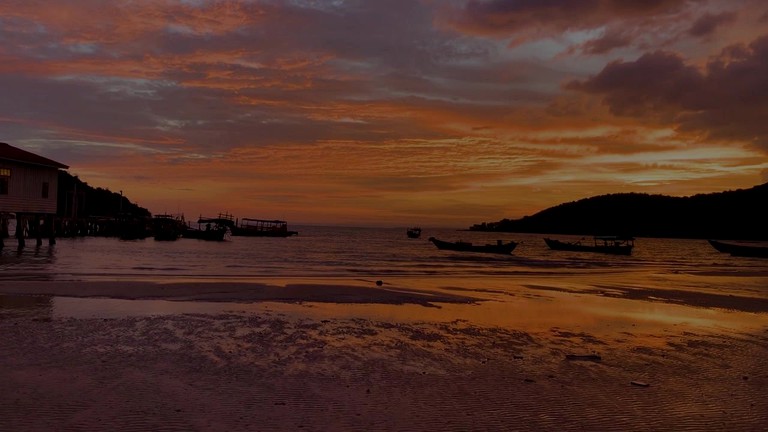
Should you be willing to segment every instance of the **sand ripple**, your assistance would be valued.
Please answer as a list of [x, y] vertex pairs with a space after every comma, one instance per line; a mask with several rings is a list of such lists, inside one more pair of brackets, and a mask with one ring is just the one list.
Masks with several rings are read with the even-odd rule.
[[[130, 431], [419, 430], [463, 431], [470, 430], [587, 430], [618, 431], [677, 430], [764, 430], [768, 424], [765, 392], [768, 376], [766, 335], [704, 335], [682, 332], [665, 336], [655, 343], [627, 334], [622, 342], [602, 340], [592, 335], [559, 329], [537, 334], [498, 328], [477, 327], [467, 322], [399, 324], [358, 319], [318, 320], [289, 318], [275, 314], [190, 315], [120, 319], [54, 320], [30, 315], [0, 315], [0, 431], [72, 431], [89, 430]], [[568, 361], [564, 354], [599, 352], [601, 361]], [[630, 385], [633, 380], [648, 382], [649, 388]]]

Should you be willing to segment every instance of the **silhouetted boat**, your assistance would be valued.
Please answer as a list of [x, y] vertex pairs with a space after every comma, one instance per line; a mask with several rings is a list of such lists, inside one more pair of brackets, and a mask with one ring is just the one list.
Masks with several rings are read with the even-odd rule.
[[216, 218], [206, 218], [210, 223], [214, 223], [228, 228], [232, 236], [274, 237], [287, 237], [299, 234], [297, 231], [288, 230], [287, 222], [282, 220], [265, 220], [261, 219], [243, 218], [237, 221], [231, 214], [222, 213]]
[[505, 243], [501, 240], [497, 240], [496, 244], [475, 245], [471, 243], [462, 241], [454, 242], [443, 241], [430, 236], [429, 241], [433, 243], [438, 249], [445, 250], [468, 252], [497, 253], [495, 254], [511, 254], [516, 247], [518, 243], [512, 241]]
[[707, 240], [714, 248], [720, 252], [727, 253], [733, 256], [746, 257], [753, 257], [768, 258], [768, 246], [746, 245], [742, 244], [726, 243], [714, 240]]
[[142, 217], [134, 217], [127, 215], [120, 215], [117, 220], [117, 225], [116, 229], [117, 235], [120, 240], [142, 240], [148, 237], [152, 232], [152, 224], [150, 219]]
[[242, 218], [240, 223], [231, 228], [232, 230], [232, 235], [239, 236], [277, 237], [285, 237], [297, 235], [298, 231], [292, 231], [288, 230], [286, 221], [278, 220], [264, 220], [260, 219]]
[[419, 238], [421, 234], [421, 230], [422, 231], [420, 227], [412, 227], [407, 229], [406, 233], [408, 238]]
[[182, 237], [185, 238], [213, 241], [223, 241], [228, 230], [227, 226], [219, 224], [217, 218], [205, 218], [201, 217], [198, 221], [198, 227], [196, 228], [187, 225], [182, 233]]
[[566, 242], [548, 238], [543, 238], [548, 247], [553, 250], [584, 252], [591, 252], [621, 255], [631, 255], [634, 244], [634, 238], [630, 237], [604, 236], [595, 236], [592, 244], [584, 244], [580, 241], [572, 242]]
[[185, 227], [183, 215], [179, 217], [167, 214], [158, 214], [153, 217], [152, 222], [152, 228], [154, 239], [160, 241], [174, 241], [180, 238]]

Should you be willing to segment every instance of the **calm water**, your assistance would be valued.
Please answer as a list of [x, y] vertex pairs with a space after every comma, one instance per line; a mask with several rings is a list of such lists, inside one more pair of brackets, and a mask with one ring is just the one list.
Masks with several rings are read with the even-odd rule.
[[[420, 277], [505, 277], [517, 275], [564, 274], [612, 271], [679, 273], [757, 274], [764, 277], [768, 274], [768, 260], [731, 257], [716, 251], [704, 240], [638, 238], [631, 257], [549, 250], [539, 234], [485, 233], [440, 229], [425, 229], [420, 239], [407, 239], [404, 228], [356, 228], [296, 226], [301, 235], [288, 238], [264, 238], [232, 237], [221, 243], [187, 239], [170, 242], [159, 242], [154, 240], [122, 241], [112, 238], [58, 239], [56, 246], [45, 244], [37, 249], [32, 240], [20, 254], [15, 247], [15, 239], [8, 239], [0, 257], [0, 280], [86, 280], [110, 278], [191, 279], [223, 280], [274, 277], [326, 277], [383, 278], [389, 276]], [[427, 239], [431, 236], [442, 239], [492, 243], [499, 239], [522, 242], [511, 256], [438, 251]], [[551, 235], [561, 239], [579, 239], [575, 236]]]

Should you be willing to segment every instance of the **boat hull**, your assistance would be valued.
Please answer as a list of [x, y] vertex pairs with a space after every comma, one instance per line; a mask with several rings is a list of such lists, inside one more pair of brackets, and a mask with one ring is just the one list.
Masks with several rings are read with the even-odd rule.
[[480, 245], [473, 245], [472, 243], [464, 242], [449, 242], [430, 237], [429, 241], [433, 243], [439, 250], [447, 250], [465, 252], [491, 253], [498, 254], [511, 254], [518, 244], [514, 242]]
[[237, 227], [230, 227], [232, 236], [264, 237], [289, 237], [294, 235], [298, 235], [298, 231], [278, 230], [265, 230], [249, 228]]
[[408, 238], [410, 238], [415, 239], [420, 237], [421, 233], [421, 229], [419, 228], [408, 228], [406, 232]]
[[182, 219], [168, 215], [158, 215], [153, 218], [152, 226], [153, 236], [156, 241], [174, 241], [180, 238], [184, 229], [184, 224]]
[[618, 255], [630, 255], [634, 246], [628, 245], [586, 245], [575, 243], [570, 243], [548, 238], [543, 238], [548, 247], [553, 250], [565, 251], [586, 252], [600, 253]]
[[742, 245], [722, 242], [714, 240], [708, 240], [711, 246], [720, 252], [729, 254], [733, 256], [744, 257], [749, 257], [768, 258], [768, 247]]
[[222, 229], [212, 229], [208, 230], [190, 229], [185, 230], [182, 235], [182, 238], [193, 239], [205, 240], [210, 241], [223, 241], [227, 232], [226, 228]]

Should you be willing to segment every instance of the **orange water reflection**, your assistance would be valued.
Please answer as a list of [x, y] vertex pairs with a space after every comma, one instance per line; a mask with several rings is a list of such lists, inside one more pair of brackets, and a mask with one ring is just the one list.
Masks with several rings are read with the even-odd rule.
[[388, 322], [448, 322], [462, 320], [477, 326], [498, 327], [535, 333], [548, 332], [559, 329], [586, 333], [600, 337], [659, 335], [672, 331], [676, 333], [688, 329], [698, 332], [757, 332], [768, 327], [768, 313], [749, 312], [713, 307], [698, 307], [666, 301], [663, 289], [658, 292], [659, 299], [651, 295], [644, 299], [615, 297], [609, 289], [589, 289], [584, 281], [555, 279], [542, 281], [541, 277], [529, 281], [517, 279], [512, 283], [508, 280], [441, 280], [437, 279], [419, 280], [393, 279], [384, 284], [387, 289], [456, 294], [477, 298], [478, 302], [470, 304], [435, 303], [436, 308], [413, 304], [383, 304], [312, 302], [291, 303], [270, 301], [252, 303], [150, 300], [90, 299], [54, 297], [52, 305], [54, 318], [117, 318], [127, 316], [138, 316], [189, 313], [217, 314], [226, 312], [281, 314], [298, 319], [359, 319]]

